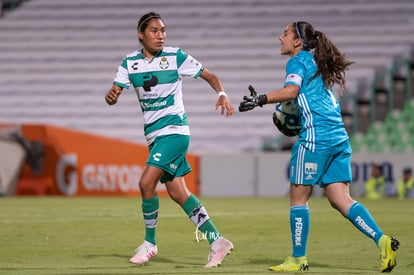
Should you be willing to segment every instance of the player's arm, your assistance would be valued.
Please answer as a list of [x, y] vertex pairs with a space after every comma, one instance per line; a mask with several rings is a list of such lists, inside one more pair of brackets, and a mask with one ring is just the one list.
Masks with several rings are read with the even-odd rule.
[[291, 84], [290, 84], [283, 88], [266, 94], [267, 99], [267, 103], [274, 103], [281, 102], [289, 100], [294, 99], [298, 96], [300, 90], [298, 86]]
[[215, 90], [218, 95], [218, 99], [215, 105], [215, 107], [216, 111], [220, 105], [221, 107], [221, 114], [224, 114], [226, 111], [226, 116], [229, 117], [233, 114], [234, 110], [234, 108], [225, 92], [222, 84], [219, 78], [214, 74], [208, 70], [209, 69], [204, 68], [200, 76], [203, 79], [210, 84], [211, 87]]
[[117, 103], [118, 98], [122, 92], [123, 88], [119, 86], [115, 85], [112, 85], [111, 89], [107, 92], [105, 96], [105, 100], [108, 105], [112, 105]]

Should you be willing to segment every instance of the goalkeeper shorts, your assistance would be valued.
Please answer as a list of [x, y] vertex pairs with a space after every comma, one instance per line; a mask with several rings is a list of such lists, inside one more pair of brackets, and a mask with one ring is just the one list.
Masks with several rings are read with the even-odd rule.
[[311, 185], [313, 186], [317, 184], [322, 187], [331, 183], [342, 182], [351, 182], [352, 180], [351, 160], [352, 152], [349, 141], [347, 141], [339, 145], [343, 147], [339, 152], [333, 155], [323, 155], [312, 152], [308, 150], [302, 145], [297, 142], [292, 149], [290, 164], [290, 183], [295, 184]]

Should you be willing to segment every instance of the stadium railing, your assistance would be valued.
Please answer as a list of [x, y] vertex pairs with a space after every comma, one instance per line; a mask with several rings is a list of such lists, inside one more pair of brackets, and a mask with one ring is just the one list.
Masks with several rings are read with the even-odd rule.
[[[387, 112], [391, 112], [394, 108], [395, 100], [395, 81], [397, 77], [401, 77], [405, 82], [404, 86], [405, 92], [404, 91], [405, 100], [409, 100], [412, 95], [412, 75], [411, 70], [412, 62], [408, 59], [403, 59], [395, 62], [391, 68], [384, 69], [376, 74], [371, 84], [371, 99], [375, 98], [378, 87], [378, 83], [382, 82], [385, 86], [383, 91], [385, 91], [387, 98]], [[371, 100], [370, 105], [370, 117], [371, 123], [375, 122], [377, 118], [376, 115], [377, 108], [375, 100]]]

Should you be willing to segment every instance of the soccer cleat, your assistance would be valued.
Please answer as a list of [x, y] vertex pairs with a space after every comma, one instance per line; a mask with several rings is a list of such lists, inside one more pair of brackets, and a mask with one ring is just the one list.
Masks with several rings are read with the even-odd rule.
[[220, 265], [224, 258], [229, 254], [230, 254], [234, 247], [233, 243], [228, 240], [223, 238], [220, 238], [216, 240], [211, 244], [210, 252], [208, 258], [208, 263], [203, 267], [207, 268], [218, 267], [216, 266]]
[[396, 238], [387, 236], [388, 235], [383, 235], [380, 239], [378, 243], [378, 246], [380, 250], [380, 255], [381, 263], [380, 272], [391, 272], [396, 265], [396, 252], [399, 247], [400, 243], [399, 242]]
[[269, 270], [274, 271], [308, 271], [309, 269], [308, 261], [306, 256], [300, 257], [298, 257], [288, 256], [285, 261], [281, 264], [276, 266], [271, 266], [270, 265]]
[[157, 246], [147, 241], [144, 241], [136, 250], [135, 249], [136, 253], [133, 257], [130, 258], [130, 262], [136, 264], [144, 264], [148, 262], [152, 257], [157, 255], [158, 251]]

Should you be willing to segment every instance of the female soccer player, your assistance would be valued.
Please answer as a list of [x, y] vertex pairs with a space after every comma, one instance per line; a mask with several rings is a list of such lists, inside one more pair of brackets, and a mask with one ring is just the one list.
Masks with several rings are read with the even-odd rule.
[[286, 66], [286, 78], [283, 88], [266, 94], [245, 96], [238, 109], [243, 112], [268, 103], [275, 103], [293, 99], [298, 103], [301, 123], [301, 128], [298, 139], [292, 148], [290, 164], [291, 169], [290, 186], [290, 219], [293, 253], [281, 264], [268, 268], [274, 271], [297, 271], [309, 269], [306, 253], [307, 240], [310, 227], [310, 217], [308, 203], [315, 185], [324, 188], [325, 194], [333, 208], [337, 209], [343, 216], [351, 221], [354, 226], [364, 234], [375, 241], [380, 250], [381, 258], [380, 272], [390, 272], [396, 264], [396, 251], [399, 246], [399, 241], [384, 234], [374, 219], [363, 205], [351, 198], [349, 188], [352, 178], [350, 162], [352, 151], [350, 147], [349, 139], [342, 120], [339, 105], [331, 90], [333, 84], [339, 84], [341, 89], [345, 89], [345, 71], [352, 63], [345, 58], [323, 32], [316, 31], [311, 24], [304, 22], [295, 22], [286, 26], [284, 31], [279, 38], [281, 45], [281, 54], [291, 56]]
[[221, 109], [221, 113], [229, 117], [233, 114], [234, 109], [224, 90], [223, 86], [218, 77], [202, 66], [202, 64], [179, 48], [165, 47], [166, 29], [163, 21], [160, 15], [152, 12], [142, 16], [137, 24], [138, 36], [142, 48], [127, 55], [119, 66], [112, 86], [105, 96], [106, 102], [110, 105], [115, 104], [123, 89], [128, 88], [132, 85], [136, 92], [144, 118], [144, 130], [149, 150], [149, 156], [139, 182], [139, 186], [142, 197], [142, 209], [146, 231], [144, 241], [136, 250], [136, 254], [129, 261], [136, 264], [145, 264], [158, 253], [156, 238], [156, 228], [158, 219], [159, 203], [156, 191], [157, 182], [164, 183], [170, 197], [181, 206], [199, 231], [203, 232], [211, 246], [206, 268], [215, 267], [220, 264], [225, 257], [233, 248], [233, 244], [222, 236], [213, 223], [199, 199], [187, 189], [183, 176], [192, 171], [185, 157], [189, 146], [190, 135], [188, 123], [182, 100], [182, 77], [203, 78], [217, 92], [218, 97], [215, 107]]

